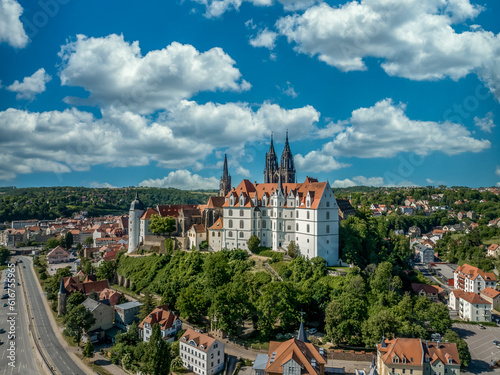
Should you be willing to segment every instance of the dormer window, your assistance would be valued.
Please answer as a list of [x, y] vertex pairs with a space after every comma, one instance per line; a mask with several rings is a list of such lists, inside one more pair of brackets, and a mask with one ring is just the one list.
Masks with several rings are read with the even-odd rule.
[[394, 356], [393, 359], [393, 363], [399, 363], [399, 358], [396, 356]]
[[404, 356], [402, 362], [403, 360], [403, 364], [406, 364], [407, 362], [406, 356], [405, 358]]
[[205, 349], [204, 345], [200, 345], [201, 350], [202, 349]]
[[186, 341], [186, 337], [182, 337], [183, 341]]
[[195, 347], [197, 347], [197, 346], [194, 340], [190, 340], [189, 343], [191, 345]]

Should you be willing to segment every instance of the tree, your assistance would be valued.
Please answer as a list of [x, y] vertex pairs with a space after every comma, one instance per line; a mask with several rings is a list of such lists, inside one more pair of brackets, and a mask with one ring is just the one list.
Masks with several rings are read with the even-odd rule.
[[61, 244], [60, 243], [56, 238], [49, 238], [46, 243], [44, 247], [44, 250], [51, 250]]
[[93, 301], [97, 301], [99, 300], [99, 296], [98, 293], [93, 290], [88, 294], [88, 298], [95, 300]]
[[101, 264], [97, 270], [96, 275], [98, 280], [104, 280], [106, 279], [111, 282], [115, 275], [116, 266], [114, 261], [110, 261], [104, 260]]
[[146, 350], [142, 359], [143, 363], [141, 370], [146, 373], [152, 375], [159, 375], [168, 374], [170, 370], [171, 358], [170, 349], [170, 345], [162, 338], [159, 324], [155, 323], [152, 329], [152, 333], [149, 341], [146, 345]]
[[444, 335], [443, 340], [456, 344], [460, 359], [461, 367], [467, 367], [471, 361], [471, 357], [467, 342], [461, 338], [460, 338], [458, 334], [450, 329], [448, 329]]
[[68, 232], [67, 232], [64, 238], [65, 239], [61, 238], [61, 246], [68, 250], [71, 249], [71, 248], [74, 243], [74, 239], [73, 235], [70, 231]]
[[67, 311], [71, 311], [73, 308], [74, 307], [81, 304], [81, 303], [85, 301], [85, 297], [82, 293], [78, 292], [74, 292], [68, 297], [66, 305], [67, 309]]
[[172, 255], [174, 251], [174, 240], [170, 238], [166, 238], [168, 239], [165, 239], [165, 253], [168, 255]]
[[248, 249], [253, 253], [255, 253], [258, 251], [260, 244], [260, 240], [256, 235], [252, 235], [247, 242]]
[[67, 314], [64, 320], [66, 326], [66, 330], [69, 336], [74, 338], [74, 339], [79, 347], [79, 345], [84, 331], [88, 331], [92, 325], [96, 322], [93, 314], [82, 305], [77, 305]]
[[82, 353], [84, 357], [89, 358], [89, 359], [94, 357], [94, 348], [90, 340], [88, 340], [84, 348]]
[[86, 247], [90, 247], [92, 246], [94, 241], [92, 236], [88, 237], [84, 240], [84, 245], [88, 246]]
[[175, 230], [175, 219], [169, 216], [165, 217], [158, 215], [151, 215], [150, 230], [152, 233], [162, 235], [169, 234]]
[[183, 367], [183, 361], [181, 357], [177, 356], [171, 361], [170, 370], [174, 372], [179, 372]]
[[287, 255], [294, 259], [295, 258], [299, 255], [299, 252], [297, 244], [296, 245], [295, 241], [290, 241], [290, 242], [287, 248]]
[[156, 304], [155, 301], [152, 296], [151, 292], [148, 289], [144, 290], [144, 297], [139, 300], [142, 304], [138, 317], [141, 322], [144, 318], [145, 318], [156, 308]]
[[78, 257], [81, 258], [83, 255], [83, 247], [81, 243], [78, 243], [76, 247]]
[[6, 248], [5, 247], [1, 247], [0, 250], [0, 265], [5, 265], [10, 257], [10, 251]]

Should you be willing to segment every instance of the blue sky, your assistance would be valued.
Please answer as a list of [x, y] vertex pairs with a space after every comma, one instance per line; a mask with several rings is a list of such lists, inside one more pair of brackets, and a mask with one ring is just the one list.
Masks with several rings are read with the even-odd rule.
[[186, 189], [217, 188], [225, 152], [228, 156], [229, 170], [235, 186], [243, 177], [261, 183], [271, 132], [280, 156], [288, 129], [299, 181], [310, 175], [336, 186], [371, 185], [377, 186], [432, 185], [500, 186], [499, 130], [500, 108], [500, 5], [498, 1], [440, 0], [375, 0], [351, 1], [289, 0], [202, 0], [162, 1], [0, 0], [0, 186], [169, 186]]

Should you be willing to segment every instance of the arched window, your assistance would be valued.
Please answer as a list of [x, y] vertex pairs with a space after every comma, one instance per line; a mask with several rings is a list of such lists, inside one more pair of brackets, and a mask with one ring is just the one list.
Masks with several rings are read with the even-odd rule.
[[228, 228], [232, 228], [233, 226], [233, 221], [231, 220], [229, 220], [228, 224]]
[[300, 230], [299, 229], [299, 225], [297, 222], [296, 227], [296, 231]]
[[307, 219], [310, 219], [310, 213], [311, 212], [307, 211]]
[[326, 203], [326, 207], [330, 207], [330, 203], [328, 200]]
[[326, 219], [329, 220], [330, 218], [330, 213], [328, 210], [326, 213]]
[[222, 233], [218, 232], [218, 237], [222, 236], [221, 235], [221, 234]]
[[228, 212], [228, 216], [232, 216], [233, 214], [232, 210], [230, 209]]
[[266, 229], [266, 222], [264, 219], [262, 222], [262, 228], [265, 229]]
[[239, 225], [240, 229], [243, 229], [244, 227], [244, 221], [242, 220], [241, 219]]
[[308, 234], [310, 231], [310, 226], [311, 225], [307, 224], [307, 230], [306, 230]]
[[328, 224], [326, 227], [326, 233], [330, 233], [330, 227]]
[[240, 210], [240, 214], [239, 212], [240, 216], [244, 216], [244, 211], [242, 210]]
[[240, 232], [239, 235], [240, 238], [243, 238], [244, 236], [244, 232]]
[[296, 210], [296, 218], [298, 218], [299, 214], [298, 210]]
[[292, 230], [291, 229], [291, 225], [288, 225], [287, 228], [288, 231]]
[[228, 232], [228, 237], [233, 237], [233, 232], [231, 231]]

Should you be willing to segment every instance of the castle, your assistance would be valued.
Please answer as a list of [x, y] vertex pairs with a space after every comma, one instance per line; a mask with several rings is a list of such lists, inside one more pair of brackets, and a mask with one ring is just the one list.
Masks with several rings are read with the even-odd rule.
[[[224, 157], [223, 173], [220, 182], [219, 197], [210, 197], [206, 205], [189, 205], [161, 206], [145, 209], [137, 194], [130, 207], [129, 230], [129, 252], [133, 251], [147, 239], [150, 215], [173, 216], [176, 220], [176, 230], [177, 240], [181, 242], [187, 238], [187, 232], [192, 230], [208, 241], [209, 249], [214, 251], [239, 248], [248, 249], [247, 242], [253, 234], [259, 238], [261, 246], [269, 247], [275, 250], [285, 250], [292, 241], [296, 244], [300, 255], [309, 258], [320, 256], [331, 266], [339, 263], [339, 209], [336, 199], [328, 182], [321, 182], [308, 176], [303, 183], [297, 183], [293, 157], [289, 144], [287, 131], [285, 145], [279, 166], [272, 136], [269, 150], [266, 154], [264, 174], [264, 183], [252, 183], [245, 178], [236, 188], [231, 188], [231, 177], [228, 170], [227, 156]], [[181, 248], [191, 248], [183, 244]]]

